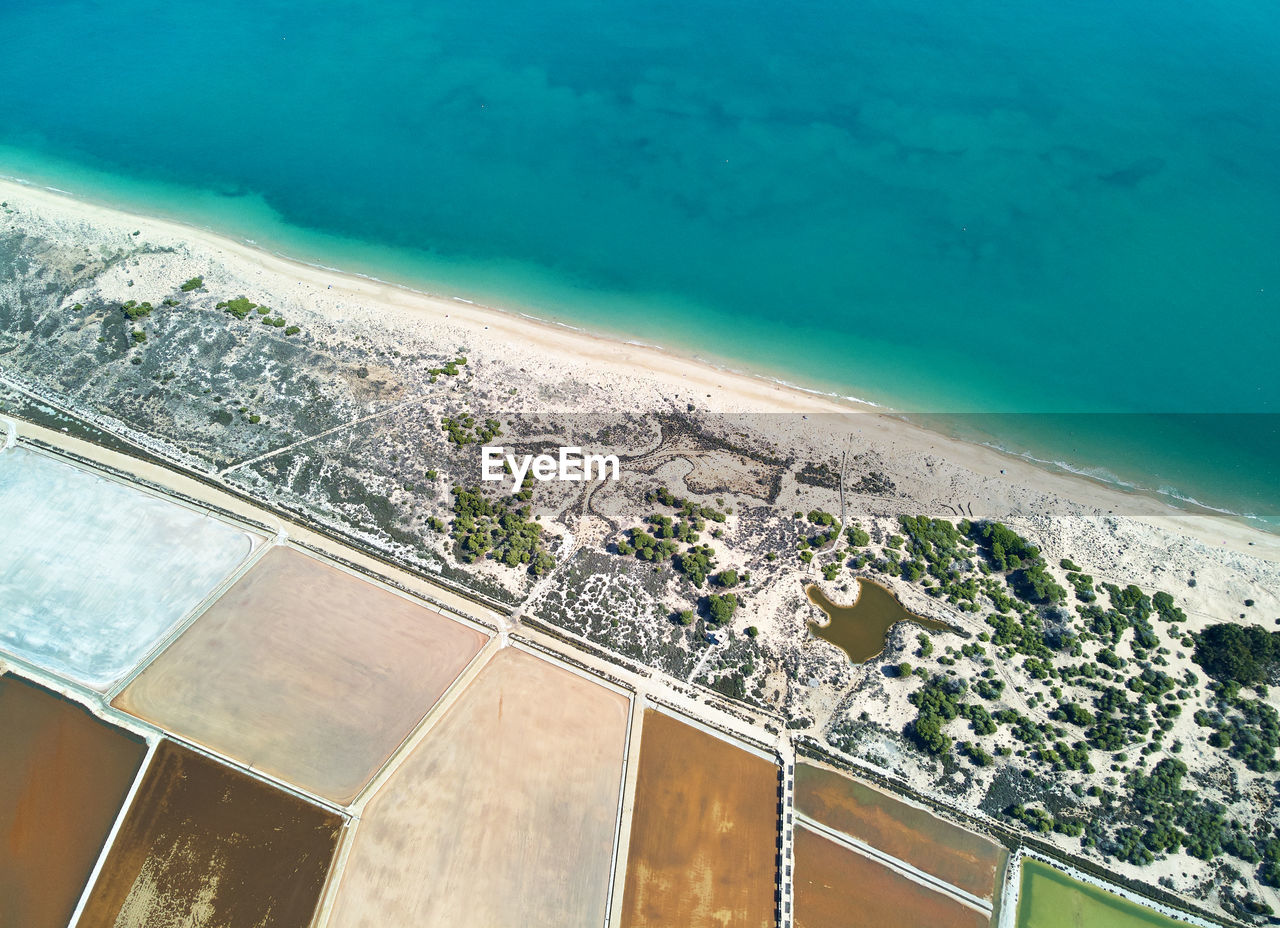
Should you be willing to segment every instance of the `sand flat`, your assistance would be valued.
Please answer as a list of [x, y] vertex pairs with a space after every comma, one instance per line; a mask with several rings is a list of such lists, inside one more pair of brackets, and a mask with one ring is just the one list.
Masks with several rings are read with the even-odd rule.
[[606, 908], [628, 715], [627, 698], [528, 653], [509, 648], [498, 652], [429, 734], [376, 794], [363, 813], [340, 885], [328, 928], [386, 928], [390, 926], [602, 926]]
[[27, 928], [65, 928], [144, 757], [147, 747], [141, 738], [112, 727], [73, 702], [13, 676], [0, 676], [0, 925]]
[[349, 803], [434, 704], [487, 640], [483, 633], [291, 548], [274, 547], [116, 698], [115, 706], [200, 744], [341, 804]]
[[103, 692], [134, 667], [146, 653], [228, 576], [251, 551], [252, 537], [211, 517], [20, 446], [0, 453], [0, 649]]
[[80, 928], [304, 928], [312, 920], [343, 822], [341, 816], [166, 740], [156, 752], [78, 922]]
[[778, 831], [778, 766], [662, 713], [649, 709], [645, 714], [627, 872], [622, 924], [626, 928], [725, 928], [771, 928], [775, 924], [776, 842]]
[[860, 928], [866, 926], [927, 926], [931, 928], [988, 928], [990, 917], [905, 877], [885, 866], [803, 827], [797, 827], [795, 835], [795, 866], [794, 899], [796, 928]]
[[992, 840], [961, 828], [859, 782], [824, 768], [801, 763], [796, 770], [796, 806], [799, 811], [829, 827], [858, 839], [980, 898], [992, 899], [998, 874], [1008, 853]]

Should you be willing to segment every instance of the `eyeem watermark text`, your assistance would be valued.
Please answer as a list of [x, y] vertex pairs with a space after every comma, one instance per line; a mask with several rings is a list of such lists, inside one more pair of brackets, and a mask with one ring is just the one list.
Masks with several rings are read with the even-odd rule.
[[603, 479], [619, 480], [619, 461], [616, 455], [586, 454], [581, 447], [571, 446], [559, 448], [558, 454], [522, 455], [507, 454], [501, 447], [483, 446], [482, 451], [482, 481], [501, 481], [508, 467], [517, 486], [523, 485], [526, 475], [531, 474], [538, 481], [557, 480], [575, 482]]

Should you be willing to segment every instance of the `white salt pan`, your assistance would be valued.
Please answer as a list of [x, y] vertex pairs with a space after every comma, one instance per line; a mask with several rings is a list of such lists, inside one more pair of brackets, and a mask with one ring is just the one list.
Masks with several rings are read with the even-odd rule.
[[252, 550], [252, 537], [213, 518], [21, 447], [0, 452], [0, 650], [103, 691], [141, 661], [149, 649], [196, 607]]

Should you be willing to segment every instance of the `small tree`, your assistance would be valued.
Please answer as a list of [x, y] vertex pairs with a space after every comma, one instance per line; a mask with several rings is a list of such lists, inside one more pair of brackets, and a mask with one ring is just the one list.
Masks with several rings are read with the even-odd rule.
[[731, 621], [738, 605], [737, 597], [730, 593], [724, 594], [711, 594], [708, 598], [708, 613], [712, 622], [719, 625], [724, 625]]
[[933, 652], [933, 644], [929, 635], [922, 632], [916, 637], [919, 644], [919, 649], [918, 653], [920, 657], [925, 658], [929, 657]]
[[868, 533], [859, 526], [855, 524], [848, 527], [845, 532], [847, 538], [851, 546], [856, 547], [865, 547], [870, 541], [870, 537]]

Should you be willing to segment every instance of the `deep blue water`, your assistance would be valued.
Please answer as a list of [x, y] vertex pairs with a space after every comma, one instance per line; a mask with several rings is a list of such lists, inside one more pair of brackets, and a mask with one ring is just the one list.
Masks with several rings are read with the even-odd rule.
[[915, 412], [1262, 414], [1251, 416], [1056, 419], [984, 420], [1008, 446], [1239, 511], [1280, 514], [1280, 374], [1280, 4], [1243, 0], [1204, 4], [1124, 0], [1028, 4], [908, 2], [581, 2], [207, 2], [50, 2], [0, 5], [0, 169], [137, 209], [179, 216], [298, 256], [569, 321]]

